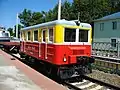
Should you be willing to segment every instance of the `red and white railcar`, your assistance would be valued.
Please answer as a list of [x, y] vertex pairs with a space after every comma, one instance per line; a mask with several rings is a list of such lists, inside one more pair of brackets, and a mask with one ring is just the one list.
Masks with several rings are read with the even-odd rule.
[[53, 74], [53, 73], [59, 76], [63, 79], [71, 78], [71, 77], [83, 75], [84, 74], [91, 70], [90, 66], [94, 61], [93, 57], [92, 59], [91, 56], [91, 40], [92, 29], [90, 24], [84, 23], [79, 23], [79, 24], [73, 21], [61, 20], [54, 20], [56, 21], [49, 22], [28, 27], [22, 29], [21, 32], [21, 42], [20, 51], [21, 57], [25, 56], [25, 54], [27, 58], [29, 56], [38, 60], [43, 64], [40, 66], [43, 66], [45, 70], [51, 74]]

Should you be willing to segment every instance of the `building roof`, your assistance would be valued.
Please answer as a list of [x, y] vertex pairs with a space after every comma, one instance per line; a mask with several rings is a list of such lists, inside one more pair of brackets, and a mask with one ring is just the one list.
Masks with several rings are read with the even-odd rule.
[[101, 18], [96, 20], [94, 20], [94, 22], [97, 21], [102, 21], [107, 20], [116, 19], [120, 18], [120, 12], [119, 12], [112, 14]]

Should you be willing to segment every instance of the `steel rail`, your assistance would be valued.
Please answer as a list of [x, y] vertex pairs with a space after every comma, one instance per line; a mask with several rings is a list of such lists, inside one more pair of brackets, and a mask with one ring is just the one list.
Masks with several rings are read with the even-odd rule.
[[94, 82], [98, 84], [112, 89], [119, 90], [120, 90], [120, 87], [110, 84], [104, 82], [90, 77], [84, 75], [83, 78], [88, 80], [92, 82]]
[[66, 85], [68, 87], [73, 90], [73, 89], [76, 90], [83, 90], [78, 87], [73, 85], [68, 82], [63, 82], [63, 85]]

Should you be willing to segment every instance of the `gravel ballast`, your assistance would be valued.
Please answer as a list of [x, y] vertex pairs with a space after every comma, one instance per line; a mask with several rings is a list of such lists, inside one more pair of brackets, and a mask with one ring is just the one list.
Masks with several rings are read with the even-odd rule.
[[88, 76], [95, 79], [100, 80], [106, 83], [107, 83], [120, 87], [120, 76], [119, 76], [115, 74], [104, 73], [104, 72], [96, 70], [92, 70], [94, 71], [92, 73], [87, 75]]

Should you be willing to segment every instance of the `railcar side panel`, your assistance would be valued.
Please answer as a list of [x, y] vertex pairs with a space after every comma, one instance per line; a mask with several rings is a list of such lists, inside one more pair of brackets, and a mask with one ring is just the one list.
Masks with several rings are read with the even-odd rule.
[[[27, 53], [26, 54], [36, 58], [40, 60], [43, 60], [50, 63], [57, 65], [73, 64], [77, 63], [77, 55], [78, 57], [81, 56], [86, 56], [90, 57], [91, 53], [91, 45], [59, 45], [47, 44], [47, 47], [45, 47], [45, 43], [39, 44], [41, 43], [36, 43], [26, 42], [25, 45], [25, 52], [23, 53]], [[64, 58], [66, 58], [66, 61], [63, 61]]]
[[26, 41], [25, 45], [24, 49], [25, 47], [25, 52], [26, 54], [36, 58], [40, 57], [39, 56], [39, 43], [35, 43], [27, 42]]

